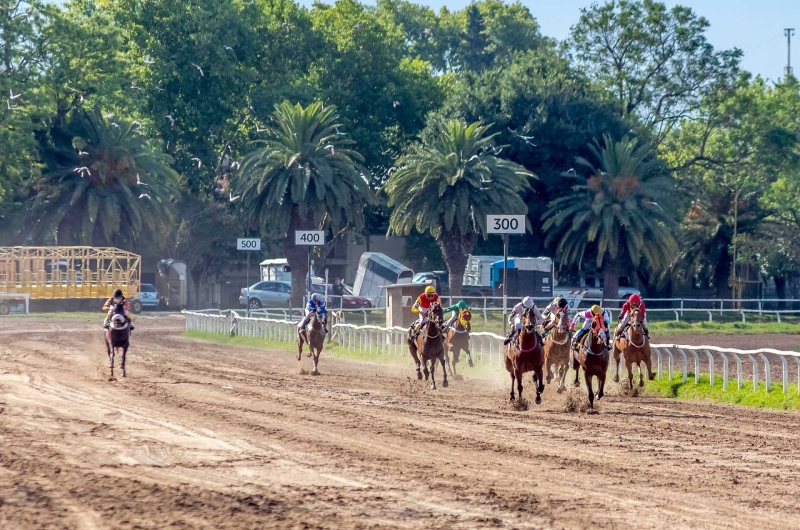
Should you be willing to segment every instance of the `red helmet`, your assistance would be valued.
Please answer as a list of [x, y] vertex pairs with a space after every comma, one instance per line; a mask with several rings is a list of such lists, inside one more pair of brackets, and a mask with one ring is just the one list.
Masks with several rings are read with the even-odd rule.
[[630, 304], [637, 304], [641, 305], [642, 301], [639, 295], [635, 294], [633, 294], [629, 297], [628, 302]]

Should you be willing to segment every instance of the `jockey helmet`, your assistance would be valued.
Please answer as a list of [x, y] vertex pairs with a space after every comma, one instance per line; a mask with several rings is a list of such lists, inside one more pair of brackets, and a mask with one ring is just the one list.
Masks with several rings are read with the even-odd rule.
[[121, 289], [116, 289], [113, 294], [113, 298], [121, 298], [123, 297], [123, 293]]
[[600, 315], [602, 312], [602, 308], [598, 305], [593, 305], [590, 310], [593, 315]]
[[429, 294], [430, 295], [435, 294], [435, 288], [431, 285], [430, 285], [425, 288], [425, 294]]
[[563, 297], [559, 297], [557, 304], [557, 307], [562, 308], [566, 308], [568, 305], [568, 301], [564, 298]]
[[462, 300], [458, 302], [458, 307], [461, 309], [467, 309], [468, 307], [466, 301]]
[[318, 294], [315, 293], [311, 295], [310, 300], [315, 302], [319, 300], [319, 298]]
[[641, 304], [642, 302], [641, 298], [638, 294], [633, 294], [629, 297], [628, 302], [631, 304]]
[[527, 307], [531, 307], [535, 304], [531, 296], [526, 296], [523, 300], [522, 302], [524, 307], [529, 308]]

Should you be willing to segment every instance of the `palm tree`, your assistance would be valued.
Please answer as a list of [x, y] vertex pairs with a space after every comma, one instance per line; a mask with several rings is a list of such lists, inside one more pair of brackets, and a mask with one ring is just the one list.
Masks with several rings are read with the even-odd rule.
[[241, 190], [242, 207], [254, 224], [263, 229], [275, 230], [283, 239], [284, 254], [292, 270], [292, 307], [299, 307], [302, 302], [303, 290], [296, 287], [304, 285], [308, 271], [306, 248], [294, 245], [294, 231], [329, 228], [335, 232], [348, 226], [358, 231], [363, 227], [364, 207], [372, 201], [372, 194], [368, 186], [369, 171], [361, 165], [365, 159], [357, 152], [349, 147], [355, 142], [343, 137], [334, 107], [317, 102], [305, 107], [285, 101], [275, 106], [272, 126], [268, 127], [268, 139], [255, 142], [259, 147], [245, 157], [238, 186]]
[[495, 156], [501, 150], [493, 144], [496, 134], [486, 135], [489, 127], [478, 122], [468, 125], [458, 119], [443, 124], [429, 144], [417, 144], [396, 162], [398, 168], [389, 178], [384, 187], [389, 199], [389, 205], [394, 207], [390, 220], [389, 234], [408, 235], [413, 227], [420, 233], [428, 231], [438, 242], [448, 269], [451, 294], [460, 296], [466, 263], [479, 235], [486, 237], [486, 218], [488, 214], [526, 214], [527, 207], [520, 195], [531, 188], [527, 179], [536, 177], [522, 166]]
[[56, 233], [59, 244], [117, 245], [139, 241], [151, 242], [163, 233], [163, 227], [173, 221], [173, 207], [171, 201], [176, 191], [178, 175], [170, 166], [172, 158], [161, 151], [141, 133], [139, 122], [119, 120], [115, 123], [107, 121], [98, 109], [91, 111], [77, 110], [65, 127], [53, 129], [51, 142], [44, 151], [45, 160], [51, 168], [37, 185], [38, 194], [31, 207], [33, 233], [39, 237]]
[[562, 265], [580, 265], [586, 254], [595, 253], [596, 266], [604, 271], [604, 299], [617, 299], [621, 261], [639, 267], [643, 260], [654, 271], [666, 270], [676, 250], [674, 234], [676, 223], [672, 215], [677, 210], [670, 204], [671, 180], [656, 176], [650, 179], [656, 162], [648, 145], [639, 146], [636, 139], [623, 138], [620, 142], [614, 142], [609, 135], [604, 135], [604, 143], [602, 147], [596, 142], [589, 147], [600, 165], [596, 167], [586, 159], [578, 158], [577, 163], [589, 170], [592, 175], [585, 184], [573, 186], [574, 193], [551, 201], [543, 217], [543, 230], [547, 233], [546, 244], [557, 241]]

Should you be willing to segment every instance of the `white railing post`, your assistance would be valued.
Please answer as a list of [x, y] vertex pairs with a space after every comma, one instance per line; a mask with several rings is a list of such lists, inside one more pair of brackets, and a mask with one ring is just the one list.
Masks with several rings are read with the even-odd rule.
[[714, 364], [714, 360], [712, 354], [707, 350], [703, 350], [707, 356], [709, 364], [709, 370], [710, 386], [713, 387], [714, 385], [715, 377]]
[[758, 364], [756, 360], [753, 356], [748, 354], [747, 356], [751, 361], [753, 365], [753, 389], [755, 393], [758, 389]]
[[723, 390], [727, 390], [728, 386], [729, 372], [729, 364], [728, 359], [726, 354], [720, 351], [720, 356], [722, 357], [723, 363]]
[[761, 358], [764, 363], [765, 367], [765, 377], [766, 393], [770, 393], [771, 389], [771, 369], [770, 364], [767, 358], [763, 353], [758, 353], [759, 357]]
[[687, 356], [685, 352], [681, 349], [680, 348], [676, 350], [681, 354], [683, 363], [682, 364], [683, 373], [682, 377], [682, 381], [684, 384], [687, 382], [688, 362]]

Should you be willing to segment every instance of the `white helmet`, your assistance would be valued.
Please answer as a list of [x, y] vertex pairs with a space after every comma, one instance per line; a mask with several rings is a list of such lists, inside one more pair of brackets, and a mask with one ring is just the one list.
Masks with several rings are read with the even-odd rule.
[[523, 300], [523, 306], [526, 307], [532, 307], [534, 304], [532, 297], [528, 296], [526, 296]]

